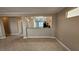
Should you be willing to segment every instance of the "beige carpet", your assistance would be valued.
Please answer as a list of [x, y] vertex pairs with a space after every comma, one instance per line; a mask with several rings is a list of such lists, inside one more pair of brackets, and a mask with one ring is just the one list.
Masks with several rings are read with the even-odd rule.
[[0, 51], [66, 51], [66, 49], [61, 46], [55, 39], [29, 39], [31, 38], [27, 39], [22, 39], [22, 37], [16, 36], [9, 36], [9, 37], [5, 39], [1, 39], [0, 42]]

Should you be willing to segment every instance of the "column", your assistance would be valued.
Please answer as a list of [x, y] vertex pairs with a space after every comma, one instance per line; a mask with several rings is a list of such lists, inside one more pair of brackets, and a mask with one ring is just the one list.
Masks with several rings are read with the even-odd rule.
[[0, 39], [2, 39], [6, 38], [4, 28], [2, 20], [0, 18]]
[[22, 24], [23, 34], [23, 38], [27, 38], [27, 20], [25, 16], [22, 16]]

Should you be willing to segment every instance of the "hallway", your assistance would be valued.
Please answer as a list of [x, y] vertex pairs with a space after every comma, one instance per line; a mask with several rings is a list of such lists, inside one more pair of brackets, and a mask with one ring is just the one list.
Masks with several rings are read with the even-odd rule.
[[48, 38], [44, 39], [46, 38], [42, 39], [44, 38], [40, 39], [35, 38], [34, 40], [34, 38], [30, 39], [32, 38], [24, 39], [22, 37], [16, 36], [10, 36], [5, 39], [0, 40], [0, 51], [66, 51], [66, 49], [61, 46], [55, 39], [46, 39]]

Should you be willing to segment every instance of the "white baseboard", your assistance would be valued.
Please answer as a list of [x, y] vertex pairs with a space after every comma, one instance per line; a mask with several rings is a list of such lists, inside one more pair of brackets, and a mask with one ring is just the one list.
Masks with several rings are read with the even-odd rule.
[[69, 49], [66, 45], [56, 38], [57, 42], [60, 44], [69, 51], [71, 51], [71, 49]]
[[57, 37], [45, 36], [30, 36], [26, 37], [22, 37], [25, 38], [55, 38]]

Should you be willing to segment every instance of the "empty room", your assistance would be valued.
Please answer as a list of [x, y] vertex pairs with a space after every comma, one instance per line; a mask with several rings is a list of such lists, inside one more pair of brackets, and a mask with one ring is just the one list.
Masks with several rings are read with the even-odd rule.
[[0, 7], [0, 51], [78, 51], [79, 49], [79, 8], [77, 7]]

